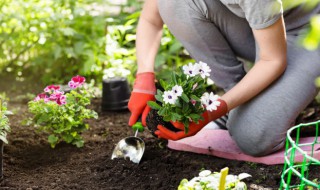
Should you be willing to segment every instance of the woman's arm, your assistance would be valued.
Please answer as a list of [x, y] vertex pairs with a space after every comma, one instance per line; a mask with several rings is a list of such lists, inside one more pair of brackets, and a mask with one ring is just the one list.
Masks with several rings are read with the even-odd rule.
[[228, 106], [228, 111], [236, 107], [249, 100], [265, 89], [283, 73], [286, 67], [286, 56], [287, 58], [286, 49], [286, 36], [284, 23], [282, 16], [276, 23], [264, 29], [257, 30], [253, 30], [254, 36], [257, 43], [259, 47], [259, 59], [252, 68], [245, 76], [240, 82], [222, 96], [221, 99], [225, 100]]
[[146, 0], [143, 7], [139, 21], [137, 29], [137, 34], [136, 47], [137, 53], [138, 69], [137, 73], [150, 72], [154, 72], [154, 64], [155, 58], [159, 48], [160, 42], [162, 36], [163, 22], [159, 14], [157, 4], [157, 0]]

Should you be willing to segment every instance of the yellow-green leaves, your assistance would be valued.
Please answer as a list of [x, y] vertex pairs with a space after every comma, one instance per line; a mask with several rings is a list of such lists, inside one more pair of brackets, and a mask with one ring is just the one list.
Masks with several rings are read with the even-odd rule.
[[316, 86], [319, 87], [320, 87], [320, 75], [315, 81]]
[[318, 48], [319, 47], [320, 39], [320, 15], [317, 15], [312, 18], [310, 22], [310, 30], [306, 37], [303, 40], [303, 44], [306, 49], [310, 50], [314, 50]]

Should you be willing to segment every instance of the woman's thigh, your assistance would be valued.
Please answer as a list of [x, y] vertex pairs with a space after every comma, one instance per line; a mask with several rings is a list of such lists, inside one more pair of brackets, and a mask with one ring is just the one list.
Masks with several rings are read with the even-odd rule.
[[228, 90], [241, 80], [245, 73], [242, 62], [237, 59], [238, 56], [247, 59], [254, 60], [255, 56], [255, 44], [252, 32], [246, 20], [238, 17], [231, 12], [218, 0], [201, 0], [197, 1], [191, 0], [178, 0], [174, 1], [170, 0], [158, 0], [158, 5], [160, 14], [164, 22], [172, 33], [183, 45], [193, 58], [197, 61], [202, 61], [208, 63], [212, 70], [211, 77], [219, 87]]
[[287, 57], [288, 65], [284, 74], [268, 88], [256, 97], [247, 103], [238, 107], [230, 112], [227, 126], [232, 137], [243, 151], [249, 154], [258, 156], [271, 153], [283, 147], [286, 136], [286, 132], [294, 123], [296, 118], [299, 114], [315, 97], [318, 91], [315, 85], [315, 80], [320, 74], [320, 49], [315, 51], [309, 51], [297, 45], [296, 40], [297, 36], [287, 36]]

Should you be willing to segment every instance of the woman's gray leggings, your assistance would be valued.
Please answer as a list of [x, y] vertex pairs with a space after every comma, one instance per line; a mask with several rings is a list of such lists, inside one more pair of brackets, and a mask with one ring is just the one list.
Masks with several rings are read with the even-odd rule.
[[[287, 57], [288, 65], [284, 74], [269, 87], [253, 99], [246, 103], [230, 111], [227, 126], [230, 134], [242, 151], [247, 154], [255, 156], [262, 156], [283, 148], [286, 136], [286, 132], [294, 123], [296, 118], [303, 109], [313, 100], [317, 93], [317, 89], [315, 85], [315, 80], [320, 74], [320, 49], [313, 51], [308, 51], [296, 44], [299, 36], [296, 32], [287, 30]], [[184, 46], [193, 58], [197, 61], [202, 61], [208, 63], [212, 69], [211, 77], [217, 86], [221, 87], [226, 91], [233, 87], [246, 74], [242, 62], [236, 58], [239, 57], [249, 60], [253, 62], [256, 58], [257, 52], [255, 46], [255, 41], [250, 27], [245, 19], [238, 17], [231, 12], [218, 0], [158, 0], [158, 5], [160, 14], [164, 22], [173, 34]]]

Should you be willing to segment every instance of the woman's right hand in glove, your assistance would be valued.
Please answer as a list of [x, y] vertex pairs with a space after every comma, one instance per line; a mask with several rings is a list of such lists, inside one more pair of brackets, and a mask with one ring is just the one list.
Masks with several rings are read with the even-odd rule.
[[128, 125], [131, 126], [135, 124], [140, 116], [141, 116], [141, 120], [143, 125], [146, 126], [146, 118], [150, 110], [150, 108], [147, 104], [148, 101], [154, 101], [155, 99], [156, 90], [155, 83], [155, 76], [153, 72], [142, 72], [144, 73], [139, 73], [136, 75], [136, 79], [133, 86], [133, 90], [130, 97], [128, 104], [128, 109], [130, 110], [131, 114]]

